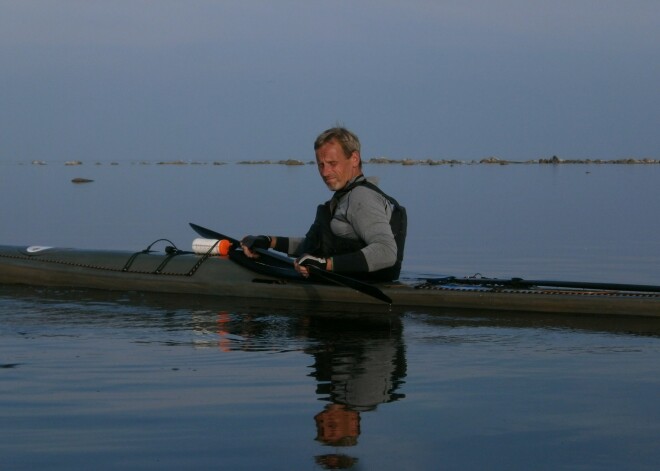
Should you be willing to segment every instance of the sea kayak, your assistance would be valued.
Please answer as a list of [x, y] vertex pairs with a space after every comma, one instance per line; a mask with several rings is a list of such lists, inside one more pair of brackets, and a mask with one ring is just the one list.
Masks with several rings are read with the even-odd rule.
[[[119, 291], [159, 292], [186, 295], [206, 295], [252, 299], [330, 303], [358, 306], [387, 304], [369, 294], [316, 277], [304, 279], [288, 266], [268, 261], [263, 257], [258, 260], [249, 259], [239, 250], [233, 250], [227, 255], [199, 254], [166, 247], [165, 251], [146, 249], [138, 252], [109, 250], [88, 250], [35, 246], [0, 246], [0, 283], [73, 288], [86, 288]], [[477, 309], [481, 310], [609, 315], [653, 316], [660, 317], [660, 287], [621, 285], [603, 286], [587, 283], [527, 282], [520, 280], [461, 279], [451, 277], [373, 284], [374, 288], [384, 294], [397, 307]]]

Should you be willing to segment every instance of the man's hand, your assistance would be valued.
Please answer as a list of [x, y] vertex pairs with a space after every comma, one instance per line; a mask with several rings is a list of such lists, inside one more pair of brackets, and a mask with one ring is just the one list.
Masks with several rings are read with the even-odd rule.
[[309, 277], [309, 268], [313, 266], [319, 269], [326, 270], [328, 269], [328, 260], [325, 258], [317, 257], [307, 254], [305, 254], [296, 260], [294, 265], [297, 271], [305, 277]]
[[261, 235], [249, 235], [244, 237], [241, 241], [241, 246], [245, 254], [250, 258], [257, 258], [259, 254], [255, 253], [255, 249], [262, 249], [266, 250], [270, 248], [272, 240], [271, 236]]

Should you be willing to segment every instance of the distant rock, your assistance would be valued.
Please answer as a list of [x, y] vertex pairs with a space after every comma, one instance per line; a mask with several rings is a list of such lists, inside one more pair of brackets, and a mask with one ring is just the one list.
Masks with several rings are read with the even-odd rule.
[[424, 162], [424, 163], [428, 165], [434, 166], [439, 165], [450, 165], [450, 166], [463, 164], [465, 162], [454, 159], [446, 160], [447, 159], [439, 160], [435, 160], [429, 159]]
[[403, 162], [400, 160], [391, 159], [384, 157], [374, 157], [370, 159], [367, 163], [372, 164], [400, 164]]
[[505, 165], [509, 163], [508, 161], [499, 159], [500, 158], [494, 157], [489, 157], [487, 158], [481, 159], [480, 162], [482, 164], [496, 164]]
[[299, 160], [291, 159], [287, 159], [289, 160], [282, 160], [278, 162], [278, 164], [291, 166], [304, 165], [305, 165], [305, 163]]
[[184, 161], [180, 160], [175, 160], [177, 161], [166, 161], [158, 162], [157, 165], [187, 165], [188, 163]]
[[538, 163], [539, 162], [541, 164], [558, 164], [562, 162], [562, 160], [558, 157], [556, 155], [549, 159], [539, 159]]

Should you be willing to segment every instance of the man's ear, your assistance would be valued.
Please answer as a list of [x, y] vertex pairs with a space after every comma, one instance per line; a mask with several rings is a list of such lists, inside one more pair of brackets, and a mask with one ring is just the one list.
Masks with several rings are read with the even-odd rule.
[[361, 157], [359, 152], [355, 151], [353, 151], [350, 157], [355, 167], [359, 167]]

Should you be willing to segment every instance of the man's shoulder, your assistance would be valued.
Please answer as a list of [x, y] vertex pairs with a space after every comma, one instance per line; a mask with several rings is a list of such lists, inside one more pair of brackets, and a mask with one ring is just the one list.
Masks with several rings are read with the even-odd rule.
[[351, 198], [372, 199], [387, 199], [384, 192], [375, 184], [368, 181], [364, 181], [351, 190]]
[[361, 198], [379, 200], [385, 200], [394, 205], [399, 207], [399, 203], [391, 196], [378, 186], [378, 178], [374, 177], [368, 177], [355, 187], [352, 192], [358, 191], [357, 196], [358, 194]]

